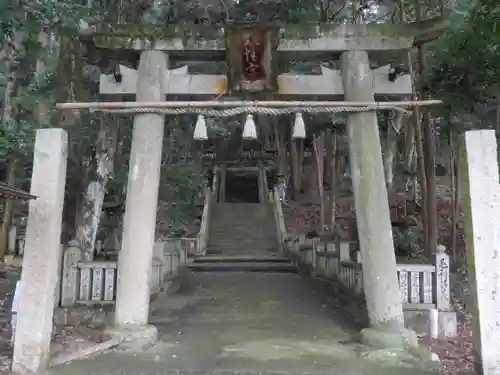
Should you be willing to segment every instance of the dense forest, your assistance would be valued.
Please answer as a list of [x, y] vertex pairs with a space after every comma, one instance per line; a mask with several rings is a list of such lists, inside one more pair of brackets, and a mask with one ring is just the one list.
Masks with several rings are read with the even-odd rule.
[[[475, 2], [434, 0], [366, 1], [305, 0], [271, 1], [240, 0], [164, 1], [157, 4], [146, 1], [99, 2], [27, 0], [6, 2], [0, 5], [2, 20], [1, 36], [2, 40], [0, 77], [2, 105], [2, 123], [0, 137], [1, 176], [5, 182], [28, 189], [35, 130], [44, 127], [64, 127], [70, 134], [70, 146], [66, 200], [64, 218], [64, 239], [85, 237], [81, 230], [88, 218], [88, 194], [97, 186], [105, 186], [101, 205], [111, 213], [122, 212], [133, 118], [85, 112], [63, 113], [54, 110], [54, 103], [68, 101], [99, 101], [98, 86], [100, 73], [112, 73], [115, 60], [102, 54], [88, 38], [85, 31], [89, 24], [100, 25], [134, 24], [157, 25], [191, 22], [195, 24], [222, 24], [243, 22], [280, 23], [318, 22], [341, 23], [360, 21], [366, 23], [421, 23], [440, 17], [446, 32], [433, 36], [413, 49], [388, 57], [392, 65], [414, 77], [414, 98], [434, 98], [444, 100], [444, 105], [428, 111], [416, 111], [411, 118], [402, 120], [381, 113], [379, 122], [385, 148], [386, 182], [391, 193], [402, 192], [414, 205], [416, 218], [422, 225], [418, 240], [422, 249], [431, 249], [444, 240], [455, 251], [456, 247], [459, 207], [453, 202], [445, 227], [453, 232], [444, 239], [440, 228], [443, 220], [438, 214], [441, 195], [446, 195], [455, 203], [459, 188], [454, 167], [461, 131], [473, 128], [500, 128], [500, 94], [498, 90], [500, 73], [497, 24], [500, 17], [500, 7], [492, 1]], [[203, 170], [192, 156], [193, 143], [192, 134], [195, 118], [185, 116], [181, 118], [167, 117], [158, 220], [171, 229], [189, 226], [199, 214], [196, 204], [203, 185]], [[26, 207], [7, 202], [3, 208], [3, 221], [0, 230], [0, 250], [5, 253], [9, 225], [25, 220]], [[333, 153], [331, 145], [338, 132], [325, 131], [323, 118], [308, 131], [326, 139], [327, 166], [336, 165], [341, 169], [346, 150]], [[290, 62], [288, 70], [299, 73], [317, 71], [322, 62]], [[232, 125], [211, 120], [209, 124], [214, 134], [226, 131]], [[331, 193], [332, 170], [326, 167], [323, 186]], [[324, 212], [336, 211], [329, 208], [320, 215], [324, 224], [331, 224], [333, 216]], [[301, 176], [292, 184], [296, 192], [303, 190]], [[404, 231], [395, 235], [404, 243], [411, 241]], [[188, 68], [196, 70], [215, 69], [194, 63]], [[289, 174], [287, 161], [280, 161], [280, 168]], [[332, 162], [336, 154], [339, 160], [338, 165]], [[326, 197], [330, 205], [336, 200]]]

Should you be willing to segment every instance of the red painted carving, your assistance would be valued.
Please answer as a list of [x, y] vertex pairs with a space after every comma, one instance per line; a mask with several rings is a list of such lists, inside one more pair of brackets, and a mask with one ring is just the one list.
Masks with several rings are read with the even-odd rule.
[[266, 72], [263, 66], [262, 60], [264, 56], [266, 44], [266, 36], [264, 32], [253, 31], [243, 36], [242, 47], [242, 71], [245, 78], [250, 81], [258, 81], [266, 78]]

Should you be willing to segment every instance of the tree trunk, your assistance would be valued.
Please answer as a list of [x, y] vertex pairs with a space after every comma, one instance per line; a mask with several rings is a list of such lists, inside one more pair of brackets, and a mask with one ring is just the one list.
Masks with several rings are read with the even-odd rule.
[[[49, 115], [50, 109], [48, 102], [44, 98], [40, 98], [37, 102], [37, 112], [38, 128], [42, 127], [46, 125], [49, 119]], [[38, 41], [42, 49], [44, 50], [49, 47], [50, 43], [51, 35], [50, 31], [44, 26], [40, 31], [38, 35]], [[46, 72], [47, 68], [43, 56], [36, 60], [35, 74], [37, 78], [43, 76]]]
[[[13, 204], [12, 200], [8, 199], [4, 199], [4, 205], [2, 221], [0, 229], [0, 259], [3, 259], [8, 250], [9, 236], [9, 232], [13, 214]], [[11, 159], [7, 164], [7, 170], [5, 182], [9, 185], [14, 185], [15, 181], [15, 176], [17, 163], [16, 159]]]
[[461, 184], [460, 169], [459, 165], [460, 145], [460, 141], [456, 141], [452, 145], [453, 149], [452, 153], [453, 157], [452, 159], [453, 167], [452, 179], [454, 180], [453, 189], [453, 199], [452, 201], [453, 205], [452, 209], [451, 226], [451, 250], [453, 258], [453, 262], [457, 264], [458, 257], [457, 253], [458, 231], [458, 220], [460, 216], [460, 197], [462, 193]]
[[[331, 177], [333, 170], [331, 167], [333, 160], [334, 155], [333, 152], [333, 131], [329, 128], [325, 133], [325, 159], [324, 166], [325, 164], [324, 172], [324, 176], [323, 178], [328, 187], [331, 188], [331, 182], [332, 178]], [[328, 225], [328, 219], [326, 224]]]
[[403, 113], [398, 111], [395, 115], [395, 118], [390, 118], [388, 122], [388, 126], [386, 144], [386, 148], [384, 156], [384, 167], [385, 179], [387, 188], [389, 195], [392, 191], [393, 186], [394, 168], [394, 161], [395, 155], [397, 151], [397, 139], [401, 129], [403, 122]]
[[[60, 122], [61, 126], [68, 130], [68, 139], [69, 143], [68, 152], [68, 170], [65, 200], [63, 216], [64, 220], [63, 224], [64, 232], [62, 235], [62, 241], [68, 238], [75, 239], [77, 225], [76, 220], [80, 204], [83, 179], [82, 176], [85, 172], [81, 158], [83, 158], [78, 151], [80, 144], [75, 142], [72, 130], [79, 119], [79, 111], [60, 111]], [[76, 39], [64, 36], [60, 39], [60, 49], [57, 69], [56, 83], [58, 88], [57, 95], [57, 100], [61, 102], [70, 102], [87, 101], [86, 92], [81, 77], [83, 66], [83, 61], [81, 57], [81, 43]]]
[[302, 192], [303, 186], [304, 166], [304, 152], [305, 154], [304, 147], [304, 141], [303, 139], [298, 139], [297, 141], [298, 157], [299, 173], [300, 189]]
[[[426, 203], [427, 187], [424, 154], [422, 139], [422, 134], [420, 110], [418, 106], [414, 108], [413, 117], [413, 122], [418, 163], [418, 169], [420, 173], [420, 186], [421, 204], [422, 212], [421, 210], [422, 221], [424, 224], [424, 250], [426, 254], [428, 247], [427, 207]], [[416, 77], [413, 68], [413, 64], [410, 50], [407, 55], [408, 66], [412, 80], [412, 100], [417, 100], [418, 98], [416, 91]], [[420, 20], [420, 10], [417, 8], [417, 19]]]
[[84, 255], [84, 259], [92, 261], [94, 248], [100, 221], [107, 183], [113, 172], [114, 157], [117, 141], [117, 135], [118, 125], [117, 120], [112, 118], [111, 115], [103, 114], [101, 118], [100, 128], [97, 141], [95, 158], [96, 160], [96, 172], [94, 178], [88, 185], [84, 194], [83, 201], [83, 206], [80, 215], [79, 225], [76, 232], [76, 238]]
[[285, 177], [288, 173], [287, 150], [287, 132], [285, 126], [280, 126], [280, 120], [279, 118], [274, 121], [273, 126], [275, 130], [275, 137], [278, 155], [278, 174]]
[[[22, 36], [20, 32], [13, 30], [5, 34], [4, 45], [4, 58], [6, 82], [4, 90], [2, 121], [3, 128], [9, 130], [9, 132], [15, 132], [16, 126], [14, 97], [16, 92], [17, 83], [16, 66], [22, 47]], [[4, 257], [8, 247], [8, 234], [12, 217], [12, 201], [6, 198], [3, 211], [2, 223], [0, 229], [0, 260]], [[8, 161], [7, 165], [6, 182], [11, 185], [15, 183], [15, 176], [17, 164], [17, 160], [14, 155]]]
[[[423, 148], [424, 164], [426, 179], [426, 194], [425, 198], [427, 231], [427, 239], [426, 254], [430, 257], [437, 248], [438, 238], [438, 224], [437, 205], [436, 185], [435, 162], [435, 146], [433, 130], [428, 111], [424, 111], [422, 119], [423, 129]], [[422, 76], [425, 66], [425, 57], [423, 47], [419, 46], [418, 50], [419, 54], [419, 75]], [[429, 94], [423, 89], [421, 96], [422, 100], [426, 100]]]
[[415, 173], [417, 169], [415, 165], [416, 155], [415, 128], [412, 124], [413, 118], [407, 124], [405, 128], [405, 139], [404, 162], [405, 170], [407, 174], [405, 181], [405, 191], [409, 191], [411, 186], [411, 192], [414, 202], [416, 199], [416, 187], [417, 183]]
[[323, 135], [319, 137], [313, 137], [313, 157], [315, 160], [315, 175], [316, 179], [315, 184], [317, 188], [317, 193], [319, 198], [320, 206], [320, 231], [323, 232], [325, 225], [324, 193], [323, 186], [323, 178], [324, 174], [323, 170], [324, 160], [324, 140]]
[[329, 209], [329, 213], [328, 224], [330, 229], [330, 233], [334, 233], [335, 229], [336, 219], [336, 194], [338, 190], [339, 176], [339, 169], [340, 153], [339, 149], [337, 145], [337, 132], [334, 130], [331, 135], [331, 143], [332, 157], [329, 162], [328, 166], [331, 171], [330, 174], [330, 183], [331, 187], [330, 190]]
[[301, 189], [301, 173], [299, 163], [299, 157], [298, 153], [297, 140], [290, 139], [290, 158], [291, 162], [292, 182], [293, 200], [297, 200], [299, 197]]

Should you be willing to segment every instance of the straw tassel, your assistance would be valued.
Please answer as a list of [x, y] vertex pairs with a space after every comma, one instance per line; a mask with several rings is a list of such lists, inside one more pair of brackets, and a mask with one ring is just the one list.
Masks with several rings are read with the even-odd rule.
[[243, 133], [242, 135], [243, 139], [257, 139], [257, 131], [255, 122], [252, 114], [248, 114], [244, 125]]
[[198, 115], [198, 116], [194, 131], [193, 138], [195, 140], [203, 141], [208, 139], [206, 122], [203, 115]]
[[292, 136], [293, 139], [305, 139], [306, 137], [305, 123], [303, 117], [302, 113], [298, 112], [295, 115], [295, 117]]

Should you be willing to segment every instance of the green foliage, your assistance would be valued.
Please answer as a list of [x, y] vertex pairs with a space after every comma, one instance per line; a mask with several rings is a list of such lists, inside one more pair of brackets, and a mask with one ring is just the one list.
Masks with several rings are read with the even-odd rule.
[[441, 99], [445, 102], [447, 111], [451, 111], [456, 116], [468, 116], [477, 111], [478, 104], [487, 103], [497, 95], [500, 82], [500, 7], [498, 3], [493, 1], [482, 1], [471, 5], [458, 2], [450, 17], [450, 27], [446, 34], [431, 46], [427, 54], [429, 58], [429, 68], [425, 75], [423, 84], [432, 92], [435, 97]]
[[160, 199], [168, 203], [160, 220], [173, 224], [174, 227], [184, 221], [192, 220], [199, 212], [197, 205], [203, 198], [203, 191], [205, 184], [201, 170], [193, 163], [181, 163], [166, 165], [162, 169]]
[[406, 256], [411, 258], [419, 255], [421, 251], [416, 241], [418, 237], [413, 233], [412, 229], [408, 228], [397, 228], [393, 227], [393, 235], [395, 251], [398, 256]]

